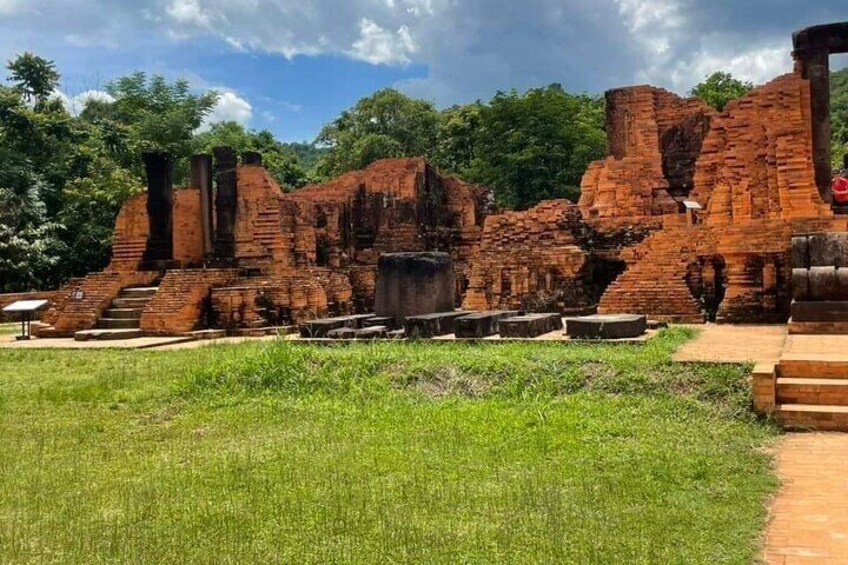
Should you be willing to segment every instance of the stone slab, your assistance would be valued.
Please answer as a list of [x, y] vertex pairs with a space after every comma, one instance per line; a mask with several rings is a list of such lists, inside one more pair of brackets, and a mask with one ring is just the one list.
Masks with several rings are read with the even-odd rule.
[[374, 317], [371, 313], [364, 315], [355, 315], [315, 320], [304, 323], [299, 326], [300, 335], [305, 338], [320, 338], [329, 337], [328, 333], [333, 330], [343, 328], [356, 329], [360, 329], [366, 321]]
[[457, 338], [482, 338], [494, 335], [499, 333], [501, 320], [521, 315], [520, 311], [488, 311], [470, 314], [459, 318], [455, 321], [455, 334]]
[[573, 339], [622, 339], [639, 337], [647, 332], [647, 318], [643, 315], [620, 314], [622, 315], [597, 315], [566, 319], [567, 335]]
[[562, 316], [558, 313], [536, 313], [519, 316], [504, 319], [499, 322], [499, 332], [502, 338], [532, 338], [563, 329], [563, 325]]
[[791, 317], [794, 322], [804, 323], [807, 322], [848, 322], [848, 301], [796, 301], [791, 302]]
[[407, 317], [405, 324], [405, 333], [407, 337], [415, 339], [425, 339], [452, 334], [455, 332], [455, 321], [460, 318], [469, 314], [467, 311], [450, 311], [446, 312]]

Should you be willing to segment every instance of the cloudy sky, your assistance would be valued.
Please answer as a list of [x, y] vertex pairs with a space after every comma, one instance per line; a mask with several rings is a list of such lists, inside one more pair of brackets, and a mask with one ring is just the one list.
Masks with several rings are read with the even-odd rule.
[[[647, 82], [684, 93], [707, 74], [722, 68], [758, 84], [791, 69], [791, 31], [808, 25], [848, 20], [847, 0], [0, 0], [0, 57], [6, 59], [27, 50], [55, 60], [63, 75], [62, 90], [70, 107], [79, 106], [86, 97], [97, 96], [109, 80], [136, 70], [186, 78], [198, 89], [215, 88], [223, 94], [212, 120], [234, 119], [250, 127], [271, 129], [283, 140], [312, 139], [322, 126], [361, 97], [390, 85], [443, 106], [491, 97], [498, 89], [525, 88], [559, 82], [572, 91], [598, 92], [617, 86]], [[848, 64], [846, 57], [833, 57], [837, 68]]]

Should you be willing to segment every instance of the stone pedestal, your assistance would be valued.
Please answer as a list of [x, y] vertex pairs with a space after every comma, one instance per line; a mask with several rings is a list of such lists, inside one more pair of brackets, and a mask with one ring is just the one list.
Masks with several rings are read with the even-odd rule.
[[375, 310], [378, 317], [395, 318], [399, 323], [411, 316], [451, 311], [455, 306], [455, 282], [452, 262], [449, 254], [443, 253], [422, 252], [424, 253], [406, 253], [384, 254], [379, 258], [376, 291]]

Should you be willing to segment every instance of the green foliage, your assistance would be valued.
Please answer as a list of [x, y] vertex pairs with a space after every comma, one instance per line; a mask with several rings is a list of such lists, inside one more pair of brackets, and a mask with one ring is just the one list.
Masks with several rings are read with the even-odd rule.
[[848, 154], [848, 68], [831, 74], [831, 116], [832, 138], [832, 155], [834, 167], [843, 167], [843, 156]]
[[732, 74], [725, 72], [715, 72], [693, 88], [691, 92], [692, 96], [700, 98], [710, 106], [719, 111], [724, 110], [725, 106], [731, 101], [742, 97], [754, 88], [754, 85], [750, 82], [738, 80]]
[[494, 188], [498, 203], [506, 207], [524, 209], [548, 198], [578, 198], [580, 181], [589, 163], [605, 155], [603, 99], [568, 94], [557, 84], [547, 88], [531, 90], [525, 93], [499, 93], [487, 105], [479, 102], [438, 112], [431, 103], [409, 98], [394, 90], [384, 90], [364, 99], [324, 129], [317, 141], [330, 149], [320, 162], [317, 171], [322, 177], [328, 177], [364, 167], [376, 160], [391, 157], [425, 157], [445, 171]]
[[436, 145], [439, 114], [432, 103], [412, 99], [393, 89], [385, 89], [359, 101], [353, 108], [344, 112], [333, 122], [323, 128], [318, 137], [317, 143], [330, 149], [319, 161], [317, 171], [321, 177], [330, 178], [351, 170], [360, 169], [379, 159], [393, 157], [431, 156]]
[[28, 52], [26, 52], [7, 63], [7, 67], [10, 72], [9, 80], [13, 83], [15, 89], [19, 91], [26, 101], [39, 104], [48, 99], [56, 89], [60, 77], [54, 63]]
[[[526, 209], [545, 199], [566, 198], [576, 201], [579, 197], [579, 189], [582, 177], [591, 162], [602, 158], [606, 155], [606, 139], [603, 129], [603, 101], [599, 98], [568, 94], [558, 84], [546, 88], [529, 90], [526, 94], [500, 93], [479, 113], [479, 126], [475, 127], [473, 121], [466, 126], [468, 131], [477, 131], [473, 136], [473, 157], [467, 167], [461, 167], [457, 170], [469, 180], [493, 187], [497, 202], [502, 206], [515, 209]], [[475, 119], [475, 112], [466, 113], [465, 117]]]
[[235, 122], [214, 123], [208, 131], [196, 135], [194, 139], [195, 151], [210, 153], [214, 147], [224, 145], [231, 146], [240, 153], [247, 151], [256, 151], [262, 153], [264, 166], [280, 185], [287, 190], [294, 190], [308, 183], [309, 178], [306, 172], [299, 162], [296, 153], [288, 146], [276, 140], [271, 132], [266, 130], [260, 131], [248, 131], [241, 125]]

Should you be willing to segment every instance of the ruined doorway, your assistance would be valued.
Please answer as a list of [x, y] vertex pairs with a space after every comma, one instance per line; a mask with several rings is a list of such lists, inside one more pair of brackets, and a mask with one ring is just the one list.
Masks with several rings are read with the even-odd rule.
[[697, 301], [706, 321], [715, 322], [721, 305], [726, 295], [727, 284], [726, 263], [723, 257], [716, 256], [701, 258], [691, 263], [687, 268], [686, 282], [691, 294]]

